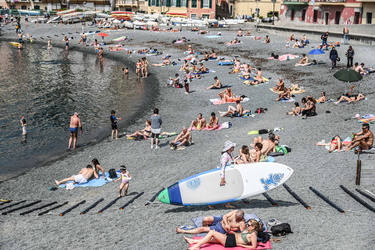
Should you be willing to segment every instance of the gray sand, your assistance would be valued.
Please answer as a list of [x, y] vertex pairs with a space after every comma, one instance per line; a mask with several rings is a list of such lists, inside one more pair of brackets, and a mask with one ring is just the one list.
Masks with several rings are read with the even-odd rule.
[[[243, 143], [249, 145], [255, 137], [247, 135], [247, 131], [280, 127], [285, 129], [276, 133], [281, 136], [281, 143], [292, 147], [291, 153], [275, 160], [293, 168], [295, 172], [287, 184], [311, 206], [311, 210], [304, 209], [282, 186], [267, 193], [280, 205], [274, 208], [262, 195], [251, 197], [248, 205], [240, 201], [232, 204], [248, 213], [255, 213], [265, 221], [273, 218], [290, 224], [294, 233], [282, 239], [282, 243], [273, 243], [273, 249], [371, 249], [374, 242], [374, 214], [351, 198], [338, 187], [342, 184], [354, 192], [356, 157], [353, 152], [330, 153], [322, 147], [315, 146], [315, 143], [323, 139], [328, 140], [337, 133], [344, 138], [361, 129], [360, 124], [350, 117], [358, 113], [363, 114], [373, 113], [375, 96], [372, 87], [374, 75], [365, 76], [355, 89], [365, 94], [368, 100], [353, 104], [317, 104], [317, 116], [305, 120], [285, 115], [293, 107], [293, 103], [274, 102], [276, 95], [269, 90], [281, 76], [285, 79], [287, 87], [296, 82], [306, 90], [306, 94], [297, 94], [295, 98], [298, 102], [305, 95], [319, 96], [321, 91], [326, 91], [328, 97], [335, 99], [347, 90], [350, 84], [338, 81], [332, 76], [335, 70], [330, 70], [328, 54], [312, 56], [328, 64], [306, 67], [294, 67], [295, 60], [283, 62], [265, 59], [273, 52], [280, 55], [289, 53], [300, 55], [309, 51], [321, 41], [312, 39], [310, 45], [302, 49], [284, 48], [286, 37], [278, 37], [270, 34], [272, 44], [267, 44], [248, 38], [240, 38], [244, 43], [229, 47], [222, 44], [234, 39], [236, 32], [224, 30], [222, 38], [210, 39], [189, 31], [178, 33], [157, 33], [141, 31], [126, 30], [110, 33], [108, 40], [125, 35], [132, 39], [123, 43], [129, 48], [139, 49], [153, 46], [180, 64], [174, 67], [150, 67], [151, 76], [147, 84], [160, 86], [155, 93], [155, 103], [151, 103], [131, 125], [120, 131], [121, 134], [143, 128], [144, 121], [149, 118], [154, 107], [158, 107], [163, 120], [163, 131], [178, 132], [201, 112], [207, 120], [211, 112], [226, 109], [228, 105], [213, 106], [209, 101], [218, 91], [205, 89], [212, 82], [215, 75], [225, 84], [233, 84], [234, 93], [247, 95], [250, 99], [243, 107], [253, 110], [260, 107], [268, 108], [268, 112], [252, 118], [220, 118], [220, 122], [229, 121], [233, 123], [233, 128], [213, 132], [193, 131], [194, 145], [184, 150], [174, 151], [169, 149], [168, 143], [173, 138], [161, 139], [161, 149], [151, 149], [147, 141], [138, 142], [121, 137], [117, 142], [109, 138], [95, 145], [74, 151], [67, 157], [31, 170], [24, 175], [0, 183], [1, 198], [32, 201], [42, 199], [44, 204], [53, 201], [69, 201], [69, 205], [43, 216], [38, 217], [36, 212], [23, 216], [17, 212], [1, 217], [0, 249], [188, 249], [181, 235], [175, 233], [175, 226], [191, 224], [190, 218], [209, 215], [220, 215], [229, 211], [219, 204], [212, 212], [206, 207], [179, 207], [156, 202], [148, 207], [144, 206], [147, 200], [159, 190], [191, 175], [216, 167], [219, 163], [220, 153], [225, 141], [229, 139], [237, 143], [236, 154]], [[204, 75], [201, 80], [195, 80], [190, 84], [191, 94], [185, 95], [184, 90], [165, 87], [166, 79], [178, 72], [181, 63], [177, 59], [183, 57], [188, 44], [174, 45], [170, 42], [182, 36], [187, 36], [193, 46], [200, 51], [215, 49], [219, 56], [230, 58], [236, 55], [253, 66], [262, 67], [265, 77], [272, 78], [268, 84], [256, 87], [244, 85], [237, 75], [228, 74], [229, 67], [217, 66], [215, 62], [206, 62], [207, 67], [217, 72]], [[91, 161], [95, 156], [106, 170], [125, 164], [133, 176], [130, 185], [130, 196], [121, 199], [102, 214], [97, 214], [98, 210], [116, 197], [119, 183], [110, 183], [98, 188], [76, 188], [72, 190], [60, 189], [54, 192], [47, 190], [55, 181], [74, 174]], [[52, 37], [53, 46], [63, 47], [61, 33], [74, 32], [74, 26], [59, 26], [41, 25], [41, 28], [29, 27], [25, 32], [32, 34], [41, 43], [45, 43], [47, 34]], [[364, 62], [366, 66], [372, 66], [375, 50], [370, 46], [354, 44], [356, 62]], [[311, 185], [345, 210], [343, 215], [321, 200], [308, 189]], [[126, 55], [124, 51], [106, 52], [104, 56], [130, 61], [132, 69], [140, 55]], [[82, 199], [88, 202], [63, 217], [57, 215]], [[134, 191], [145, 193], [124, 210], [117, 209], [134, 195]], [[102, 197], [106, 200], [84, 216], [78, 213]], [[79, 46], [77, 38], [71, 42], [71, 49], [94, 53], [93, 48]], [[342, 68], [346, 65], [345, 53], [347, 46], [337, 48], [342, 61], [337, 64]], [[5, 37], [15, 39], [14, 30], [5, 26]], [[161, 56], [151, 56], [147, 58], [152, 63], [161, 61]], [[360, 159], [373, 160], [373, 155], [363, 155]], [[252, 33], [264, 37], [264, 32], [256, 33], [251, 26]], [[374, 185], [362, 187], [374, 192]], [[93, 27], [85, 30], [98, 30]], [[218, 30], [211, 30], [214, 35]]]

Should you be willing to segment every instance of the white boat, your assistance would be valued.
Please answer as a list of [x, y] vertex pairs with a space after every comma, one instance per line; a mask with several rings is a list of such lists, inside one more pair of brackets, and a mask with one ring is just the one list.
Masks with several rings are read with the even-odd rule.
[[42, 15], [42, 11], [40, 10], [18, 10], [18, 13], [21, 15], [37, 16], [38, 16]]

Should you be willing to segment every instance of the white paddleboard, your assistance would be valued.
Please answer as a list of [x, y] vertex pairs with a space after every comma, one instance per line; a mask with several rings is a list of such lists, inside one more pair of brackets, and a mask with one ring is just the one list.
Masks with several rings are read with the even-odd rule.
[[186, 178], [172, 185], [161, 192], [158, 197], [160, 201], [168, 204], [188, 206], [211, 205], [215, 204], [235, 201], [266, 192], [273, 189], [287, 181], [293, 173], [293, 169], [285, 165], [279, 163], [259, 162], [260, 163], [241, 164], [227, 167], [225, 172], [227, 185], [220, 187], [220, 168], [214, 169]]

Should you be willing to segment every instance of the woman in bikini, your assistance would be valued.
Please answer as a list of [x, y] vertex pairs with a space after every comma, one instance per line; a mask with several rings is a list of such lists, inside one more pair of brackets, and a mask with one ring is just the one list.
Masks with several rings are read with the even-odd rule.
[[242, 164], [249, 163], [251, 162], [249, 148], [247, 145], [243, 145], [239, 152], [240, 154], [239, 156], [235, 158], [235, 163], [238, 164]]
[[132, 134], [126, 135], [128, 137], [135, 137], [141, 135], [139, 136], [144, 136], [144, 139], [150, 138], [149, 137], [151, 133], [151, 122], [150, 120], [146, 120], [145, 125], [146, 125], [144, 129], [142, 130], [136, 131], [136, 132]]
[[261, 227], [259, 222], [253, 219], [250, 219], [247, 224], [247, 228], [240, 233], [227, 234], [223, 234], [214, 230], [210, 230], [206, 236], [202, 239], [197, 240], [184, 237], [185, 241], [190, 244], [196, 244], [189, 248], [189, 250], [193, 250], [200, 249], [201, 246], [206, 243], [215, 243], [220, 244], [225, 247], [236, 247], [236, 246], [253, 249], [257, 249], [257, 234], [261, 231]]
[[142, 68], [142, 63], [141, 59], [138, 59], [137, 63], [136, 64], [136, 73], [137, 77], [140, 77], [140, 75]]
[[348, 103], [356, 102], [361, 100], [365, 99], [365, 96], [360, 93], [357, 95], [352, 95], [349, 97], [344, 95], [340, 97], [340, 99], [336, 102], [335, 103], [335, 104], [339, 104], [338, 103], [346, 101]]
[[329, 146], [329, 148], [328, 152], [330, 153], [337, 149], [338, 152], [340, 152], [343, 147], [343, 143], [340, 137], [340, 136], [337, 135], [332, 138], [331, 142], [327, 143], [323, 143], [319, 142], [315, 144], [318, 146]]

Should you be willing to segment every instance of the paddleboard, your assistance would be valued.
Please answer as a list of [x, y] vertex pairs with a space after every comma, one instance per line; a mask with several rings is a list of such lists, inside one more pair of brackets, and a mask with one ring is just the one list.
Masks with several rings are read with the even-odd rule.
[[158, 199], [162, 202], [167, 204], [189, 206], [212, 205], [216, 204], [236, 201], [242, 199], [269, 191], [281, 185], [288, 180], [293, 173], [293, 169], [285, 165], [278, 163], [262, 162], [236, 165], [226, 168], [226, 180], [227, 184], [224, 186], [220, 186], [220, 169], [216, 168], [184, 179], [172, 185], [165, 189], [159, 194]]

